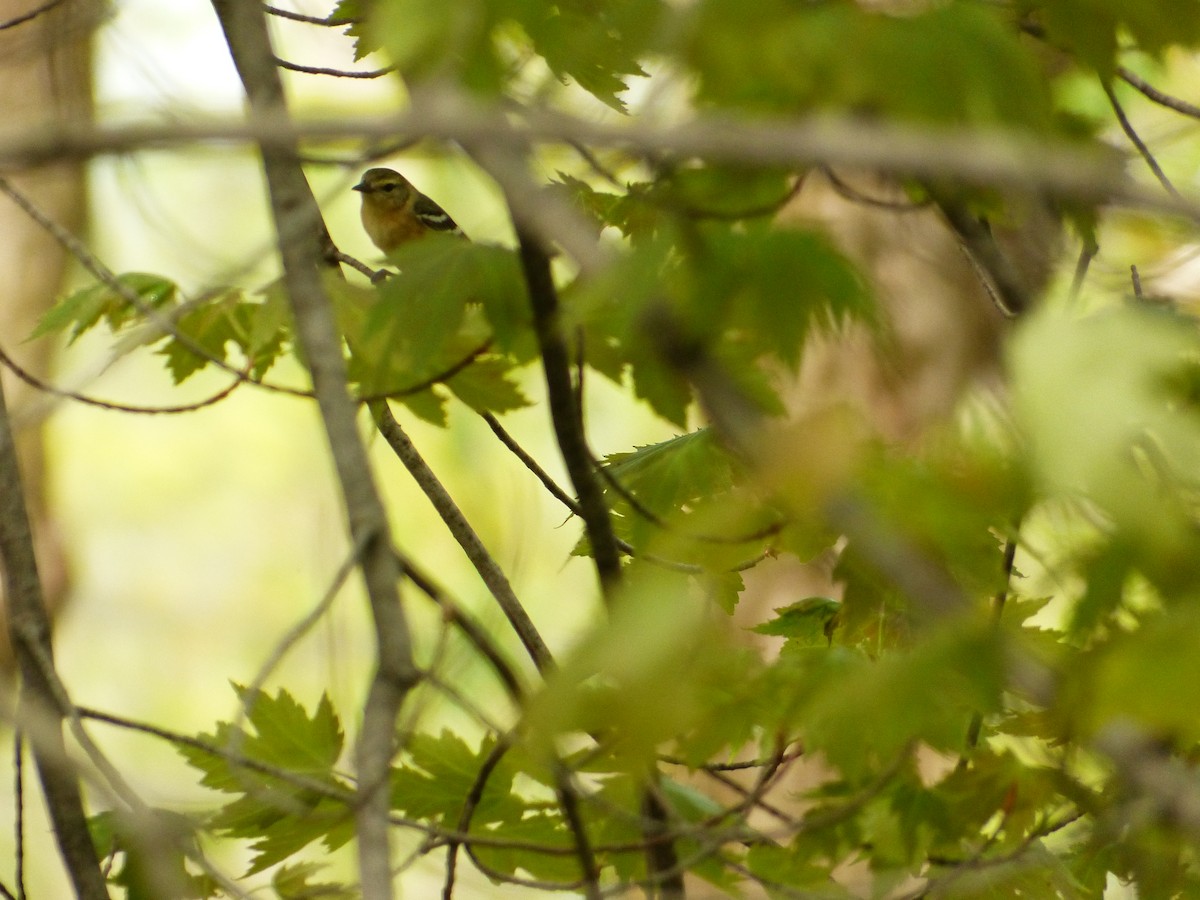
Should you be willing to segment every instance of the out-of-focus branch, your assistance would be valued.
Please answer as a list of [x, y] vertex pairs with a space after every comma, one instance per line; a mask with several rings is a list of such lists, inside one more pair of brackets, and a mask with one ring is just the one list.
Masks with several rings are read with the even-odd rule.
[[[285, 284], [296, 323], [297, 337], [308, 365], [347, 510], [351, 539], [362, 548], [360, 562], [376, 631], [377, 669], [369, 690], [357, 747], [358, 800], [356, 814], [361, 891], [365, 900], [389, 900], [393, 897], [388, 830], [389, 799], [388, 776], [393, 750], [396, 717], [406, 695], [419, 678], [398, 591], [399, 568], [392, 548], [385, 510], [371, 473], [367, 455], [356, 426], [356, 407], [348, 391], [345, 367], [331, 306], [318, 274], [328, 262], [330, 245], [318, 207], [302, 171], [294, 142], [262, 146], [263, 160], [276, 230], [279, 234]], [[286, 122], [287, 110], [262, 5], [258, 0], [212, 0], [254, 115]]]
[[407, 112], [396, 116], [352, 117], [295, 123], [277, 114], [257, 113], [251, 122], [208, 122], [112, 127], [56, 127], [36, 131], [0, 129], [0, 170], [63, 158], [201, 142], [255, 141], [266, 147], [291, 147], [299, 140], [362, 138], [405, 142], [425, 138], [459, 141], [465, 145], [512, 149], [545, 142], [621, 148], [643, 156], [710, 159], [759, 165], [842, 165], [897, 175], [1040, 192], [1087, 201], [1125, 204], [1200, 218], [1200, 201], [1167, 197], [1126, 177], [1121, 155], [1100, 147], [1037, 139], [1005, 130], [931, 129], [908, 125], [829, 117], [780, 120], [706, 113], [676, 126], [635, 119], [619, 124], [591, 121], [548, 110], [528, 109], [515, 116], [512, 109], [479, 103], [459, 91], [417, 91]]
[[21, 675], [20, 703], [28, 716], [41, 722], [37, 739], [31, 744], [58, 844], [77, 896], [86, 900], [100, 900], [108, 897], [105, 880], [89, 833], [76, 771], [67, 760], [60, 726], [67, 713], [60, 702], [56, 689], [57, 674], [45, 672], [42, 662], [48, 659], [53, 666], [49, 618], [44, 604], [15, 446], [2, 390], [0, 388], [0, 549], [10, 639]]

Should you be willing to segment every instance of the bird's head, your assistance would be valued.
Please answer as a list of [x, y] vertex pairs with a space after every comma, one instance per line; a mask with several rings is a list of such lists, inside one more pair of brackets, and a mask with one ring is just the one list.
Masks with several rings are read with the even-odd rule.
[[413, 188], [409, 181], [397, 172], [387, 168], [371, 168], [364, 173], [359, 183], [353, 186], [353, 190], [363, 193], [364, 203], [383, 208], [402, 208], [413, 192]]

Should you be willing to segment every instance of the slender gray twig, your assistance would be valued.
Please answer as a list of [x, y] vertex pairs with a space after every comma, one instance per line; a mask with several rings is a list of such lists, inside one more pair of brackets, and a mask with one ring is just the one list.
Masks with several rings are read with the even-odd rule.
[[380, 433], [433, 505], [441, 519], [465, 553], [506, 617], [539, 671], [546, 673], [554, 668], [553, 657], [529, 615], [513, 590], [509, 580], [461, 511], [395, 418], [384, 401], [374, 401], [368, 405]]
[[[352, 541], [363, 546], [360, 563], [373, 620], [376, 643], [376, 670], [368, 691], [356, 753], [358, 780], [356, 819], [360, 884], [364, 900], [393, 900], [389, 837], [389, 778], [396, 720], [405, 697], [419, 680], [408, 627], [401, 605], [398, 587], [399, 570], [390, 539], [387, 515], [374, 481], [365, 449], [357, 429], [356, 406], [348, 391], [344, 358], [330, 302], [318, 273], [332, 259], [330, 239], [298, 158], [298, 150], [294, 142], [261, 148], [271, 207], [280, 243], [285, 285], [296, 325], [296, 336], [306, 359], [346, 507]], [[212, 0], [253, 114], [286, 121], [288, 112], [263, 9], [260, 0]]]

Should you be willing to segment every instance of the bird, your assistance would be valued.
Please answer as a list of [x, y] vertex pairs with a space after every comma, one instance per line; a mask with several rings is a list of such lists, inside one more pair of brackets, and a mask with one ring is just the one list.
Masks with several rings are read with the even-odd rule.
[[371, 168], [366, 171], [359, 182], [352, 189], [362, 194], [361, 220], [365, 230], [375, 246], [386, 254], [411, 241], [432, 233], [448, 234], [465, 237], [464, 233], [454, 220], [440, 205], [413, 186], [404, 176], [389, 168]]

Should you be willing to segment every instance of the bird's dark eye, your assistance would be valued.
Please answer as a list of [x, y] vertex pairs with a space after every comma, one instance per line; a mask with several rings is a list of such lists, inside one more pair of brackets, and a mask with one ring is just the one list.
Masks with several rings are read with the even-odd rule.
[[396, 185], [392, 183], [388, 183], [381, 186], [379, 189], [385, 192], [389, 192], [393, 191], [396, 187]]

